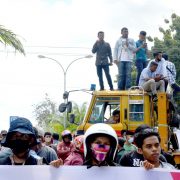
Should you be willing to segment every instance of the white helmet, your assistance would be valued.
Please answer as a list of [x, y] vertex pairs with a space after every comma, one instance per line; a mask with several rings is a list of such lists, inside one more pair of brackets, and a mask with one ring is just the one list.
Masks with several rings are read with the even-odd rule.
[[111, 146], [110, 150], [108, 154], [109, 158], [109, 161], [113, 161], [115, 157], [118, 143], [118, 138], [116, 133], [114, 129], [109, 125], [102, 123], [97, 123], [88, 128], [84, 135], [84, 153], [85, 159], [88, 158], [88, 154], [89, 154], [91, 150], [90, 145], [94, 140], [94, 138], [98, 135], [104, 135], [110, 137]]

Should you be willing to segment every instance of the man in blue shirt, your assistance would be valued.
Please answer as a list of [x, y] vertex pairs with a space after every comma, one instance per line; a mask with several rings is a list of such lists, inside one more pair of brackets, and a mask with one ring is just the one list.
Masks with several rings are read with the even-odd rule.
[[147, 52], [148, 52], [146, 40], [146, 33], [145, 31], [141, 31], [139, 35], [139, 39], [136, 43], [136, 52], [135, 50], [136, 56], [136, 64], [137, 70], [136, 85], [138, 85], [139, 81], [140, 75], [142, 71], [146, 66], [147, 62]]

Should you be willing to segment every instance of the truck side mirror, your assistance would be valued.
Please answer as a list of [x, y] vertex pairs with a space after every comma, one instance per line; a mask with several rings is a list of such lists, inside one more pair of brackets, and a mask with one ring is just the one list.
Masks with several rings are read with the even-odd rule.
[[72, 103], [73, 102], [69, 101], [66, 106], [67, 109], [67, 113], [71, 113], [72, 109]]
[[74, 114], [70, 114], [70, 115], [69, 119], [70, 123], [74, 124], [75, 120], [75, 115]]
[[63, 113], [64, 111], [65, 113], [66, 109], [67, 105], [65, 103], [61, 103], [59, 106], [59, 112]]

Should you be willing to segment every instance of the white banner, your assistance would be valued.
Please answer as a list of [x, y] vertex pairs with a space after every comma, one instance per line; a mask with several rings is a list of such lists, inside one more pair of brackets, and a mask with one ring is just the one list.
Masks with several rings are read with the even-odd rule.
[[1, 164], [0, 169], [0, 180], [102, 180], [156, 180], [180, 180], [180, 170], [170, 171], [163, 169], [158, 168], [153, 170], [148, 170], [148, 171], [143, 168], [117, 167], [92, 167], [88, 170], [86, 166], [64, 166], [57, 168], [56, 168], [49, 166], [2, 166]]

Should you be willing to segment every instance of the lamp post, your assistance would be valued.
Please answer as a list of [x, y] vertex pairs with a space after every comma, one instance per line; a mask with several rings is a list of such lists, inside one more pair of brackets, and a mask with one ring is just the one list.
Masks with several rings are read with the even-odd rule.
[[[64, 92], [66, 92], [66, 79], [67, 73], [69, 69], [70, 66], [75, 62], [81, 59], [88, 58], [92, 58], [93, 56], [92, 55], [88, 55], [83, 57], [78, 58], [70, 62], [66, 68], [63, 67], [61, 63], [57, 60], [43, 55], [38, 55], [38, 58], [42, 58], [43, 60], [43, 58], [51, 60], [57, 63], [61, 68], [63, 72], [64, 78]], [[66, 128], [66, 116], [64, 116], [64, 128]], [[66, 104], [66, 100], [64, 100], [65, 102]]]

